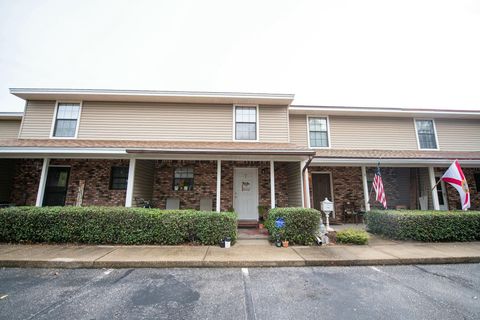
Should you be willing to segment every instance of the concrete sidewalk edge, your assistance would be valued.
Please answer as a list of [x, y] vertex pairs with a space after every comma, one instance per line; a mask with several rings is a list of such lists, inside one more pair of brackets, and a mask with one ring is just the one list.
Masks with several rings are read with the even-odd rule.
[[221, 268], [248, 267], [292, 267], [315, 266], [366, 266], [389, 265], [433, 264], [480, 263], [480, 256], [476, 257], [467, 256], [469, 257], [447, 257], [425, 258], [382, 259], [333, 260], [312, 260], [306, 261], [298, 260], [284, 261], [280, 260], [276, 261], [177, 261], [61, 261], [39, 260], [6, 260], [0, 261], [0, 267], [15, 268], [105, 268], [200, 268]]

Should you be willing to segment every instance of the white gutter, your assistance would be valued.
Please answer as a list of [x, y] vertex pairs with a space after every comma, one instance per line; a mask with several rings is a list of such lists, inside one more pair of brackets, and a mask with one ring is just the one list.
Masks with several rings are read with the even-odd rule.
[[55, 154], [127, 154], [126, 149], [122, 148], [52, 148], [30, 147], [0, 147], [0, 154], [9, 154], [13, 153], [18, 154]]
[[[398, 165], [402, 166], [411, 165], [425, 166], [434, 165], [450, 165], [453, 161], [453, 159], [423, 159], [419, 158], [413, 159], [391, 159], [369, 158], [316, 158], [311, 162], [310, 166], [321, 165], [337, 166], [354, 165], [358, 166], [364, 165], [377, 166], [379, 161], [381, 167], [385, 167], [391, 165]], [[480, 165], [480, 159], [475, 160], [463, 159], [458, 159], [461, 165]]]

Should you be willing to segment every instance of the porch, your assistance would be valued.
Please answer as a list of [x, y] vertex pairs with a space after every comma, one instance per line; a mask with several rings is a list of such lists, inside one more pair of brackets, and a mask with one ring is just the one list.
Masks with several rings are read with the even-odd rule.
[[[326, 165], [313, 164], [308, 168], [309, 200], [312, 208], [320, 209], [320, 202], [327, 198], [334, 202], [334, 212], [331, 217], [332, 223], [347, 223], [362, 222], [361, 214], [372, 209], [379, 209], [383, 207], [374, 199], [375, 195], [372, 185], [376, 167], [372, 166], [354, 166]], [[449, 165], [427, 166], [386, 165], [381, 167], [382, 178], [387, 199], [387, 205], [389, 209], [437, 210], [457, 210], [461, 209], [460, 201], [456, 190], [448, 184], [440, 182], [432, 192], [432, 187], [437, 183]], [[470, 187], [472, 211], [480, 209], [480, 198], [477, 185], [480, 177], [480, 167], [471, 167], [465, 166], [463, 170]]]
[[83, 206], [142, 206], [145, 201], [153, 207], [164, 209], [190, 209], [210, 211], [228, 211], [235, 210], [239, 215], [239, 222], [257, 224], [259, 216], [259, 207], [269, 208], [279, 206], [303, 206], [302, 187], [301, 161], [292, 159], [276, 161], [271, 159], [261, 160], [204, 159], [200, 160], [184, 159], [111, 159], [46, 158], [42, 159], [0, 159], [0, 163], [5, 181], [2, 185], [0, 202], [4, 204], [45, 206], [50, 205]]

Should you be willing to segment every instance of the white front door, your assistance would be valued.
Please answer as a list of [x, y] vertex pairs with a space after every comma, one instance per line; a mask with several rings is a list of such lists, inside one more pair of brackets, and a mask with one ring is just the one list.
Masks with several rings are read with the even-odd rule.
[[238, 220], [258, 220], [258, 168], [234, 168], [234, 173], [233, 204], [235, 211], [238, 215]]

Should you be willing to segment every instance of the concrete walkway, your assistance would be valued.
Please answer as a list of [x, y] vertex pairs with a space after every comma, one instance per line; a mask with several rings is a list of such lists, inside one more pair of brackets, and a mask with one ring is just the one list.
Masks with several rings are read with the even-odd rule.
[[369, 245], [363, 246], [337, 245], [319, 247], [293, 246], [286, 248], [277, 248], [265, 240], [240, 240], [233, 247], [226, 249], [214, 246], [98, 246], [76, 245], [0, 245], [0, 267], [41, 267], [64, 268], [125, 268], [154, 267], [262, 267], [285, 266], [335, 266], [368, 265], [425, 264], [452, 263], [463, 263], [480, 262], [480, 242], [458, 243], [428, 243], [391, 241], [373, 237]]

